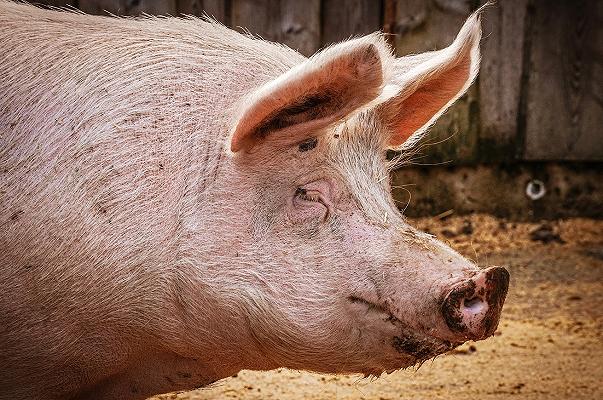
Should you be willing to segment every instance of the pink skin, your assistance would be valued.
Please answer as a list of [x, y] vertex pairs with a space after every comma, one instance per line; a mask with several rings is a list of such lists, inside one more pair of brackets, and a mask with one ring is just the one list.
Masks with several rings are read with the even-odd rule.
[[[219, 246], [258, 261], [259, 267], [254, 270], [269, 284], [262, 295], [269, 303], [278, 304], [269, 319], [259, 322], [261, 333], [254, 332], [254, 323], [246, 335], [262, 337], [271, 346], [262, 350], [266, 356], [260, 364], [243, 364], [242, 368], [268, 368], [282, 366], [326, 372], [358, 372], [374, 374], [412, 365], [450, 349], [470, 338], [480, 339], [486, 336], [454, 332], [448, 327], [440, 309], [445, 297], [457, 285], [481, 276], [477, 266], [431, 237], [415, 230], [406, 223], [394, 205], [387, 180], [368, 180], [360, 183], [365, 190], [357, 194], [350, 189], [363, 176], [384, 176], [387, 172], [385, 153], [371, 147], [370, 133], [352, 129], [334, 138], [332, 134], [319, 134], [317, 148], [300, 153], [296, 144], [276, 149], [273, 144], [267, 143], [244, 155], [230, 166], [229, 181], [236, 188], [239, 183], [231, 178], [246, 170], [241, 185], [255, 188], [243, 192], [228, 209], [252, 209], [252, 215], [264, 221], [266, 225], [247, 236], [244, 219], [236, 241], [224, 246], [223, 234]], [[363, 155], [375, 161], [352, 165], [336, 156], [346, 152], [346, 146], [365, 146]], [[464, 319], [476, 321], [480, 318], [463, 309]], [[232, 263], [229, 274], [247, 274]], [[346, 173], [353, 173], [355, 182], [347, 180]], [[381, 210], [375, 216], [369, 203]], [[262, 165], [249, 172], [248, 165]], [[371, 117], [363, 114], [358, 119]]]
[[470, 86], [478, 71], [480, 30], [478, 13], [471, 16], [448, 49], [395, 59], [382, 36], [372, 35], [331, 46], [308, 60], [290, 49], [245, 37], [218, 25], [198, 20], [104, 18], [51, 11], [0, 0], [0, 79], [0, 292], [11, 294], [0, 297], [0, 364], [12, 367], [0, 369], [0, 398], [140, 399], [158, 393], [203, 386], [244, 369], [266, 370], [282, 366], [331, 373], [379, 374], [421, 363], [469, 339], [484, 339], [495, 331], [508, 285], [508, 273], [499, 267], [484, 270], [433, 238], [410, 227], [390, 195], [388, 149], [406, 150]]

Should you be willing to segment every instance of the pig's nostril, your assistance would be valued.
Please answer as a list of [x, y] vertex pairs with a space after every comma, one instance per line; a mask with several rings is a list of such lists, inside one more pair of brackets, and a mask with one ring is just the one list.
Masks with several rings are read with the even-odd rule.
[[463, 307], [468, 311], [473, 314], [477, 314], [481, 312], [485, 306], [483, 301], [478, 297], [473, 297], [469, 299], [464, 299], [463, 303]]
[[441, 306], [441, 311], [447, 325], [451, 332], [463, 338], [483, 339], [493, 334], [498, 324], [500, 314], [507, 292], [509, 280], [509, 273], [502, 267], [492, 267], [478, 273], [470, 279], [456, 284], [446, 296]]

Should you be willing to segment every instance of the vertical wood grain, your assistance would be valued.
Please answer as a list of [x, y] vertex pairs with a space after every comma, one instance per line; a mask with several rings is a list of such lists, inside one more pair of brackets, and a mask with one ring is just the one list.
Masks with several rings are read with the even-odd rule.
[[77, 2], [76, 0], [44, 0], [42, 1], [33, 1], [30, 3], [37, 4], [41, 4], [51, 6], [60, 7], [71, 6], [75, 6]]
[[176, 15], [176, 0], [78, 0], [78, 8], [87, 13], [104, 15], [107, 12], [119, 15], [140, 15], [142, 12], [153, 15]]
[[237, 28], [245, 30], [255, 35], [258, 35], [267, 40], [275, 41], [279, 39], [279, 34], [277, 26], [277, 21], [279, 10], [279, 0], [232, 0], [232, 13], [231, 15], [233, 28]]
[[530, 54], [530, 67], [527, 91], [526, 107], [525, 158], [529, 160], [603, 160], [603, 4], [596, 0], [579, 0], [570, 2], [534, 0], [534, 23]]
[[232, 26], [246, 30], [267, 40], [280, 42], [298, 50], [303, 54], [310, 55], [319, 48], [320, 28], [320, 0], [314, 0], [303, 1], [289, 0], [232, 0]]
[[317, 51], [320, 46], [320, 0], [308, 0], [304, 1], [294, 0], [282, 0], [281, 3], [279, 26], [280, 26], [280, 41], [285, 44], [297, 50], [304, 55], [308, 56]]
[[[395, 37], [396, 52], [400, 56], [445, 48], [451, 44], [466, 19], [472, 11], [472, 2], [465, 0], [396, 0], [396, 16]], [[418, 161], [420, 162], [436, 163], [447, 162], [469, 162], [474, 161], [479, 157], [478, 148], [479, 123], [478, 118], [478, 92], [474, 84], [466, 94], [453, 105], [436, 123], [427, 134], [424, 143], [442, 142], [428, 147], [422, 152], [429, 156]]]
[[353, 36], [360, 36], [380, 30], [382, 27], [381, 14], [382, 16], [382, 2], [377, 0], [349, 0], [345, 1], [333, 0], [322, 0], [322, 41], [323, 45], [341, 41]]
[[[479, 78], [479, 97], [480, 115], [479, 151], [490, 161], [512, 160], [523, 150], [517, 147], [523, 144], [517, 140], [519, 101], [523, 68], [524, 40], [524, 23], [526, 18], [527, 0], [515, 0], [511, 2], [500, 2], [486, 9], [482, 16], [483, 38], [481, 44], [482, 57]], [[482, 0], [482, 4], [487, 1]]]
[[226, 7], [226, 0], [177, 0], [177, 12], [180, 14], [199, 16], [207, 15], [225, 24], [229, 23], [229, 16]]

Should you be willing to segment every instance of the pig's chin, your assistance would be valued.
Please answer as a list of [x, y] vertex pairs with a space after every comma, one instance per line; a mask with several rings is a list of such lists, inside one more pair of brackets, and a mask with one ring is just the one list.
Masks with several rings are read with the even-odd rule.
[[465, 342], [453, 342], [435, 337], [425, 332], [409, 327], [386, 308], [363, 299], [353, 296], [349, 298], [352, 310], [357, 316], [356, 320], [361, 324], [365, 324], [376, 342], [380, 343], [380, 346], [369, 345], [375, 353], [386, 355], [387, 361], [374, 371], [361, 371], [373, 375], [422, 364], [426, 360], [432, 359], [453, 349]]

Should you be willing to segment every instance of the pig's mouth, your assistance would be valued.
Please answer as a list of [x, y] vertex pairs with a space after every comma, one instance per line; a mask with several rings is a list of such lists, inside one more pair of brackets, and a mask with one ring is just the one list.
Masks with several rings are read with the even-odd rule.
[[406, 332], [401, 336], [394, 336], [392, 343], [393, 347], [400, 353], [411, 355], [415, 358], [415, 363], [419, 364], [429, 359], [431, 359], [452, 350], [463, 343], [455, 343], [445, 340], [440, 339], [424, 334], [422, 334], [420, 339], [416, 333]]
[[462, 342], [453, 342], [435, 337], [425, 332], [420, 332], [407, 326], [406, 324], [393, 314], [386, 305], [380, 305], [356, 296], [349, 296], [348, 298], [351, 303], [366, 307], [367, 312], [374, 312], [385, 316], [384, 322], [391, 324], [396, 328], [396, 333], [391, 340], [391, 344], [395, 351], [404, 355], [413, 357], [414, 361], [413, 365], [421, 364], [427, 360], [432, 359], [453, 349], [464, 343]]

